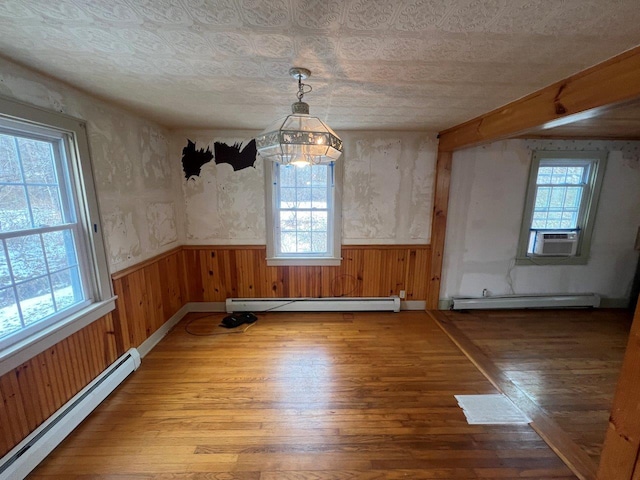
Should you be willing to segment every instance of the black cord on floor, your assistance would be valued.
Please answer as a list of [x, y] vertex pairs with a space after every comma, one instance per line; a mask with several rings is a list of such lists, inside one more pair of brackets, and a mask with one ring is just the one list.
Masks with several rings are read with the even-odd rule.
[[190, 335], [197, 336], [219, 336], [245, 333], [250, 327], [254, 325], [257, 321], [250, 324], [246, 324], [244, 328], [240, 330], [238, 329], [228, 329], [218, 326], [221, 331], [208, 333], [196, 333], [189, 329], [190, 325], [194, 322], [202, 319], [212, 317], [210, 316], [201, 317], [197, 317], [192, 319], [188, 321], [184, 327], [185, 332]]

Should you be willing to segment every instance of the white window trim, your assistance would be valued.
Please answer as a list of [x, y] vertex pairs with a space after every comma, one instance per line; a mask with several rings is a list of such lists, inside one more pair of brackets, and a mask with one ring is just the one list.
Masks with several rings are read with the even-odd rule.
[[[583, 265], [588, 263], [591, 241], [601, 189], [605, 172], [608, 155], [606, 151], [533, 151], [523, 215], [516, 259], [516, 265]], [[527, 252], [537, 185], [537, 174], [541, 160], [572, 159], [588, 161], [591, 165], [588, 182], [584, 192], [587, 197], [581, 206], [580, 218], [584, 226], [580, 226], [580, 230], [576, 254], [572, 256], [539, 256], [531, 255]]]
[[91, 291], [87, 292], [92, 301], [90, 305], [68, 316], [63, 320], [47, 327], [5, 348], [0, 351], [0, 375], [8, 372], [115, 309], [115, 297], [113, 292], [100, 221], [97, 197], [93, 177], [86, 124], [81, 120], [0, 96], [0, 119], [22, 122], [34, 127], [43, 127], [49, 130], [56, 130], [68, 139], [67, 146], [73, 171], [70, 176], [75, 188], [77, 196], [83, 199], [76, 213], [80, 225], [87, 229], [85, 237], [86, 252], [78, 252], [78, 262], [88, 260], [91, 264], [89, 270], [92, 274], [89, 280]]
[[272, 161], [264, 160], [265, 173], [266, 211], [266, 244], [267, 266], [339, 266], [342, 260], [341, 256], [342, 194], [342, 161], [334, 162], [334, 183], [332, 204], [333, 208], [333, 217], [332, 234], [329, 240], [333, 242], [332, 256], [326, 256], [311, 255], [305, 256], [297, 255], [288, 257], [276, 254], [277, 229], [275, 223], [276, 199], [274, 193], [274, 189], [276, 170]]

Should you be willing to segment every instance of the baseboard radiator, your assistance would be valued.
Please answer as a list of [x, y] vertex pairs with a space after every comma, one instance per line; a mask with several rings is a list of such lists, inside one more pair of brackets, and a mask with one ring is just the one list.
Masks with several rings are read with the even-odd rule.
[[510, 309], [533, 308], [558, 308], [599, 307], [600, 303], [600, 298], [597, 294], [589, 293], [583, 294], [541, 295], [506, 295], [474, 298], [470, 297], [453, 297], [452, 310], [485, 309]]
[[272, 311], [277, 312], [317, 312], [348, 311], [387, 311], [400, 312], [400, 299], [396, 297], [328, 297], [326, 298], [280, 298], [276, 299], [256, 298], [230, 298], [226, 300], [226, 312], [251, 312], [256, 313]]
[[140, 366], [140, 356], [136, 349], [130, 349], [81, 391], [65, 404], [32, 433], [3, 457], [0, 461], [0, 480], [10, 480], [23, 479], [60, 443], [123, 381]]

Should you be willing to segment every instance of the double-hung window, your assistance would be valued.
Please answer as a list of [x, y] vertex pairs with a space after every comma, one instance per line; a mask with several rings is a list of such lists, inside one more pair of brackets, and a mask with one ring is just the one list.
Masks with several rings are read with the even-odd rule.
[[546, 152], [534, 152], [522, 225], [517, 263], [522, 264], [586, 263], [588, 255], [600, 188], [602, 183], [606, 159], [606, 154], [602, 152]]
[[269, 265], [335, 265], [340, 263], [340, 246], [338, 172], [339, 164], [323, 165], [309, 165], [301, 167], [267, 162], [267, 260]]
[[0, 361], [15, 356], [26, 348], [32, 354], [44, 349], [114, 308], [102, 241], [98, 227], [97, 208], [84, 127], [79, 121], [51, 112], [47, 112], [2, 99], [0, 114]]

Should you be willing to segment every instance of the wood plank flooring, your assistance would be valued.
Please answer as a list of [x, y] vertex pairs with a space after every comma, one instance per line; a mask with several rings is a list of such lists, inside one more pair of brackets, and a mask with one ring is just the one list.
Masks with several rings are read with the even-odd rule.
[[536, 310], [504, 311], [438, 312], [463, 334], [536, 404], [544, 410], [597, 464], [603, 443], [614, 393], [624, 354], [633, 315], [629, 310]]
[[573, 474], [529, 426], [469, 426], [453, 395], [458, 394], [496, 393], [495, 389], [424, 311], [395, 313], [313, 314], [265, 314], [243, 334], [206, 336], [226, 332], [216, 327], [222, 315], [190, 314], [144, 359], [141, 367], [85, 421], [30, 477], [34, 479], [153, 479], [283, 480], [464, 479], [574, 479]]

